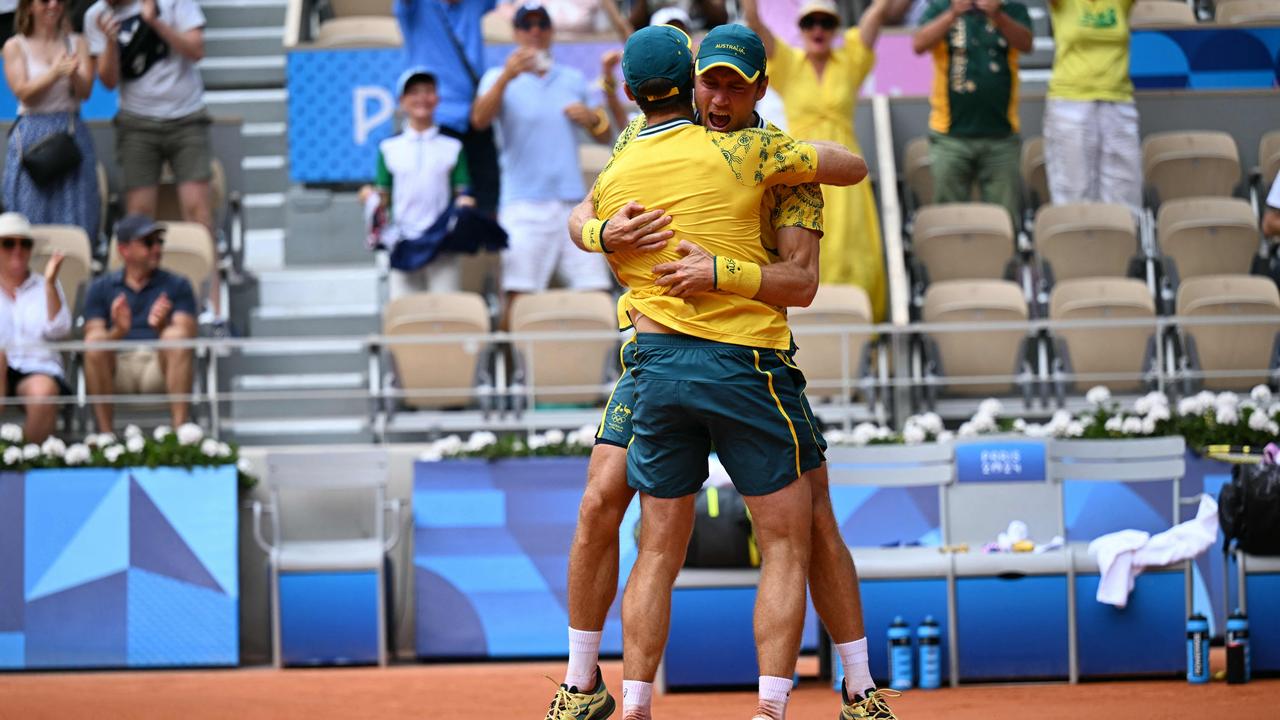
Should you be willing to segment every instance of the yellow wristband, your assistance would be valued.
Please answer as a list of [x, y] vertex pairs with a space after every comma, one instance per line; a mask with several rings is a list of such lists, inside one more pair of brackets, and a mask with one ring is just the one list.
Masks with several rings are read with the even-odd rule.
[[713, 277], [713, 286], [718, 289], [733, 293], [748, 298], [753, 298], [759, 290], [762, 280], [762, 270], [758, 264], [750, 262], [737, 260], [726, 256], [714, 256]]
[[602, 253], [606, 253], [603, 243], [603, 236], [604, 226], [608, 222], [593, 218], [585, 223], [582, 229], [582, 244], [588, 251]]
[[609, 129], [610, 123], [608, 118], [603, 109], [597, 108], [596, 113], [598, 119], [596, 125], [589, 131], [594, 135], [600, 135]]

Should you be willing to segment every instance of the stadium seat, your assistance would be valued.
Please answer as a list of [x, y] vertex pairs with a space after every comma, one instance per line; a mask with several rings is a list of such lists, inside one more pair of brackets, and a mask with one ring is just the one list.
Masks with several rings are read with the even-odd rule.
[[1188, 4], [1180, 2], [1171, 2], [1164, 0], [1142, 0], [1134, 4], [1130, 17], [1130, 26], [1135, 28], [1161, 27], [1187, 25], [1193, 25], [1197, 23], [1194, 13]]
[[1077, 278], [1094, 277], [1118, 277], [1126, 275], [1130, 261], [1138, 250], [1135, 222], [1131, 211], [1125, 204], [1081, 203], [1042, 206], [1035, 216], [1035, 246], [1051, 284]]
[[1272, 381], [1271, 369], [1275, 367], [1277, 333], [1280, 329], [1280, 293], [1271, 278], [1249, 275], [1219, 275], [1190, 278], [1181, 284], [1177, 294], [1177, 314], [1181, 318], [1248, 316], [1269, 316], [1275, 319], [1257, 324], [1190, 325], [1181, 328], [1184, 349], [1183, 370], [1210, 372], [1235, 371], [1259, 371], [1235, 377], [1219, 377], [1187, 382], [1187, 391], [1199, 386], [1212, 390], [1247, 391], [1255, 385]]
[[[806, 394], [812, 398], [840, 397], [841, 392], [839, 385], [845, 375], [846, 359], [849, 377], [855, 382], [869, 374], [871, 358], [869, 352], [872, 332], [848, 334], [845, 344], [838, 334], [799, 335], [796, 341], [799, 349], [794, 358], [810, 384]], [[843, 325], [869, 325], [873, 323], [871, 304], [866, 292], [861, 287], [850, 285], [820, 285], [813, 301], [808, 307], [789, 308], [788, 323], [793, 330], [808, 327], [816, 328]], [[827, 387], [814, 387], [828, 382]]]
[[1006, 266], [1014, 251], [1014, 233], [1011, 219], [1006, 209], [998, 205], [982, 203], [956, 203], [923, 207], [916, 215], [913, 232], [912, 247], [915, 261], [925, 271], [928, 282], [965, 279], [996, 279], [1004, 277]]
[[[214, 245], [207, 229], [200, 224], [184, 222], [165, 222], [165, 244], [161, 268], [185, 277], [192, 285], [197, 303], [197, 313], [202, 309], [207, 296], [208, 282], [215, 269]], [[117, 238], [112, 237], [109, 250], [109, 269], [116, 270], [124, 265], [117, 251]]]
[[32, 228], [35, 244], [28, 267], [35, 276], [42, 276], [49, 259], [55, 251], [60, 251], [65, 257], [60, 270], [59, 278], [72, 318], [78, 317], [85, 287], [92, 273], [92, 253], [89, 239], [81, 227], [70, 225], [37, 225]]
[[338, 17], [324, 22], [320, 25], [315, 41], [316, 46], [328, 48], [350, 48], [401, 47], [403, 42], [396, 18], [362, 15], [353, 17]]
[[329, 5], [335, 17], [340, 18], [360, 16], [393, 16], [393, 0], [328, 0]]
[[[1154, 356], [1153, 327], [1128, 326], [1111, 328], [1097, 327], [1060, 328], [1053, 331], [1055, 356], [1053, 369], [1059, 397], [1071, 386], [1078, 388], [1105, 385], [1115, 392], [1136, 392], [1143, 387], [1141, 376]], [[1148, 287], [1140, 280], [1121, 278], [1087, 278], [1062, 281], [1055, 287], [1050, 300], [1050, 320], [1155, 319], [1155, 304]], [[1091, 374], [1129, 375], [1132, 379], [1089, 379], [1074, 383], [1058, 380], [1061, 373], [1086, 375]]]
[[608, 163], [612, 156], [612, 146], [592, 142], [579, 144], [578, 153], [584, 185], [588, 189], [592, 188], [598, 175]]
[[[946, 379], [987, 376], [1010, 376], [1025, 387], [1030, 371], [1024, 358], [1028, 329], [1015, 328], [936, 333], [925, 341], [925, 375], [924, 384], [946, 383]], [[925, 323], [1022, 322], [1028, 319], [1028, 310], [1021, 287], [1015, 283], [1001, 280], [959, 280], [932, 284], [924, 298], [923, 319]], [[947, 394], [961, 396], [1008, 395], [1015, 382], [988, 382], [982, 383], [948, 384]]]
[[905, 170], [908, 189], [912, 196], [912, 208], [917, 208], [933, 204], [934, 188], [929, 150], [929, 141], [927, 137], [919, 137], [910, 141], [906, 147]]
[[[487, 360], [491, 354], [489, 346], [470, 340], [460, 340], [456, 342], [425, 344], [394, 344], [389, 347], [400, 388], [410, 394], [402, 401], [406, 406], [419, 409], [452, 407], [470, 405], [476, 400], [477, 389], [487, 386]], [[474, 293], [415, 293], [394, 299], [385, 307], [383, 317], [383, 334], [389, 337], [467, 335], [486, 334], [490, 329], [489, 313], [482, 296]], [[430, 395], [411, 395], [426, 390]]]
[[1157, 132], [1147, 136], [1143, 143], [1143, 169], [1147, 184], [1154, 192], [1158, 202], [1198, 196], [1231, 196], [1240, 181], [1241, 166], [1236, 142], [1230, 134], [1218, 131]]
[[[513, 384], [527, 388], [533, 402], [554, 403], [599, 403], [604, 397], [606, 375], [617, 370], [617, 339], [604, 337], [596, 339], [522, 341], [515, 343], [517, 365]], [[513, 333], [550, 332], [618, 332], [618, 322], [615, 302], [608, 293], [599, 291], [552, 290], [540, 293], [519, 295], [513, 302], [510, 311], [510, 326]], [[579, 389], [559, 391], [551, 388], [571, 386]]]
[[1248, 201], [1233, 198], [1199, 197], [1166, 202], [1162, 205], [1157, 216], [1158, 243], [1165, 258], [1165, 271], [1171, 288], [1188, 278], [1209, 275], [1245, 274], [1249, 272], [1260, 245], [1260, 236], [1255, 215]]
[[1027, 207], [1032, 210], [1051, 202], [1047, 179], [1046, 164], [1044, 153], [1044, 141], [1042, 137], [1032, 137], [1023, 141], [1021, 160], [1021, 172], [1023, 183], [1027, 193]]
[[1259, 164], [1264, 185], [1264, 198], [1280, 172], [1280, 130], [1274, 130], [1263, 135], [1259, 144]]
[[1221, 24], [1280, 23], [1280, 1], [1274, 0], [1224, 0], [1216, 4], [1215, 15], [1215, 21]]

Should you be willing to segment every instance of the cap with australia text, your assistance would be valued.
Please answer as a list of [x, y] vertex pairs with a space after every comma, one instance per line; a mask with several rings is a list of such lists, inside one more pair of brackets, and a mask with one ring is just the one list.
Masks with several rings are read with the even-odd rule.
[[756, 82], [766, 72], [767, 56], [763, 43], [758, 35], [750, 29], [741, 25], [728, 24], [718, 26], [710, 31], [704, 38], [699, 48], [696, 64], [696, 71], [699, 75], [715, 67], [728, 67], [736, 71], [749, 82]]

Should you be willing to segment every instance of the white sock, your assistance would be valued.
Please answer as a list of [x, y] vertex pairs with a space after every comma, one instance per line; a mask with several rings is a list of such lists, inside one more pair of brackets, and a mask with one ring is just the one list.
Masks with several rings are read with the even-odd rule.
[[581, 631], [570, 627], [568, 631], [569, 641], [569, 658], [565, 681], [566, 685], [583, 693], [589, 693], [595, 689], [596, 681], [595, 675], [598, 663], [602, 631]]
[[845, 674], [844, 683], [850, 699], [861, 694], [864, 698], [869, 690], [874, 690], [876, 686], [870, 674], [868, 656], [867, 639], [864, 637], [854, 641], [833, 645], [841, 659]]
[[759, 676], [759, 703], [762, 709], [769, 710], [775, 719], [780, 720], [785, 717], [786, 709], [790, 693], [793, 687], [793, 679], [771, 676]]
[[623, 681], [623, 710], [624, 720], [649, 720], [651, 716], [651, 705], [653, 684], [648, 682], [628, 680]]

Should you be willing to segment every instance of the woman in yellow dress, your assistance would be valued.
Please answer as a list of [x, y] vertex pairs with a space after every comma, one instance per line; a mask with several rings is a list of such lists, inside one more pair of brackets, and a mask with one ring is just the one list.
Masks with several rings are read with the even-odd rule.
[[[856, 26], [845, 30], [843, 46], [835, 48], [840, 21], [834, 0], [810, 0], [803, 5], [798, 16], [804, 48], [795, 48], [776, 38], [763, 22], [758, 11], [758, 0], [743, 0], [745, 21], [762, 39], [768, 55], [768, 75], [771, 86], [779, 93], [785, 108], [788, 133], [798, 139], [835, 141], [861, 154], [854, 130], [854, 111], [860, 88], [875, 63], [874, 47], [887, 12], [902, 0], [875, 0]], [[869, 294], [877, 321], [885, 318], [886, 290], [882, 243], [877, 211], [871, 185], [865, 182], [850, 187], [823, 187], [825, 206], [820, 278], [823, 283], [859, 285]]]

